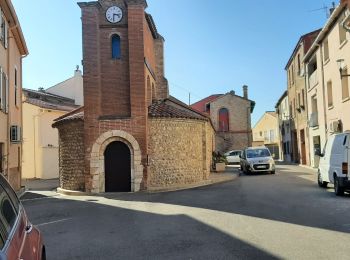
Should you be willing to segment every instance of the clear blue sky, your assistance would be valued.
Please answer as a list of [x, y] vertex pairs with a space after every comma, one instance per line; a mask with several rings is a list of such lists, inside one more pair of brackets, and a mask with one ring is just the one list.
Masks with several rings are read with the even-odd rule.
[[[213, 93], [224, 93], [234, 90], [241, 96], [243, 84], [249, 85], [249, 97], [257, 103], [252, 119], [253, 125], [266, 110], [273, 110], [278, 99], [286, 88], [286, 75], [284, 68], [300, 36], [323, 26], [326, 21], [326, 13], [322, 10], [311, 12], [309, 11], [331, 5], [332, 0], [295, 0], [289, 1], [267, 0], [219, 0], [215, 1], [203, 0], [148, 0], [148, 12], [152, 14], [159, 32], [165, 37], [165, 57], [166, 75], [170, 84], [170, 93], [188, 104], [188, 92], [192, 93], [192, 103]], [[80, 1], [64, 0], [57, 1], [45, 0], [12, 0], [17, 12], [26, 39], [30, 54], [24, 61], [24, 88], [36, 89], [40, 87], [47, 88], [72, 76], [76, 65], [81, 63], [82, 56], [80, 8], [75, 4]]]

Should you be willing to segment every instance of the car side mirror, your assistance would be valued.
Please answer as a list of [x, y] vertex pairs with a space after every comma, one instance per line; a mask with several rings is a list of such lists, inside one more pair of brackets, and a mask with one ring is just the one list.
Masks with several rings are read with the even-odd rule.
[[239, 155], [239, 158], [242, 158], [242, 155]]

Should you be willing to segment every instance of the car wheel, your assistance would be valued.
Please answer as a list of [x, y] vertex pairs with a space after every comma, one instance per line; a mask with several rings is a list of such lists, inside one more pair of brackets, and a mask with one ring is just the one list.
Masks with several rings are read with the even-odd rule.
[[327, 188], [328, 183], [323, 181], [322, 178], [321, 174], [322, 173], [318, 172], [318, 183], [319, 187], [323, 188]]
[[270, 174], [275, 174], [275, 170], [274, 170], [270, 172], [272, 173]]
[[344, 194], [344, 189], [341, 187], [338, 179], [336, 175], [334, 178], [334, 190], [336, 195], [339, 196], [343, 196]]

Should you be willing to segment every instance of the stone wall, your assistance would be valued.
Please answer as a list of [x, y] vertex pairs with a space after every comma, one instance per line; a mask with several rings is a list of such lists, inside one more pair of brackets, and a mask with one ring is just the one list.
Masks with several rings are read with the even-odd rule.
[[84, 162], [84, 128], [83, 121], [71, 121], [57, 126], [59, 133], [59, 171], [60, 187], [64, 189], [78, 191], [85, 191]]
[[210, 113], [213, 124], [217, 131], [219, 130], [219, 120], [218, 118], [220, 109], [224, 108], [228, 109], [229, 113], [229, 132], [217, 132], [216, 137], [216, 146], [215, 150], [219, 151], [223, 153], [232, 150], [241, 150], [247, 147], [251, 146], [252, 142], [251, 123], [251, 101], [236, 95], [233, 93], [229, 93], [224, 96], [214, 101], [210, 104]]
[[246, 133], [243, 133], [221, 132], [216, 134], [216, 150], [221, 152], [224, 153], [228, 151], [235, 150], [243, 150], [243, 149], [252, 145], [251, 139], [251, 135]]
[[199, 182], [209, 177], [210, 171], [211, 158], [213, 139], [213, 131], [209, 123], [204, 121], [167, 118], [152, 118], [149, 122], [149, 164], [148, 187], [152, 189], [158, 187], [165, 188], [175, 186], [182, 186]]

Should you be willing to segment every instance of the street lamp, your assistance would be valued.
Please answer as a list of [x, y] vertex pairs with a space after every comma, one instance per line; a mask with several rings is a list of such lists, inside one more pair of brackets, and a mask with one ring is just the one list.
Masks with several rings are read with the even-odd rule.
[[337, 62], [341, 78], [342, 79], [344, 77], [350, 77], [350, 75], [348, 74], [343, 75], [343, 67], [344, 59], [338, 59]]

